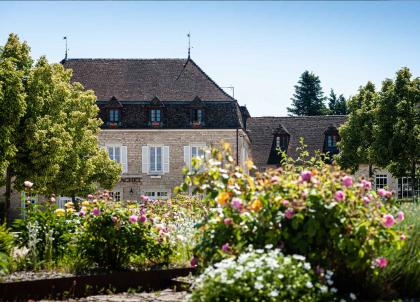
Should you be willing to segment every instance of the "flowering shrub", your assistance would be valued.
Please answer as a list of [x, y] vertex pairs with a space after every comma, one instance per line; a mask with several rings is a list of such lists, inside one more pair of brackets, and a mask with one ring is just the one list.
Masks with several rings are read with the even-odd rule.
[[[311, 301], [333, 301], [336, 289], [320, 282], [318, 277], [314, 274], [309, 263], [305, 261], [305, 257], [299, 255], [285, 256], [281, 253], [279, 249], [269, 250], [260, 249], [255, 250], [251, 250], [240, 255], [237, 259], [233, 258], [226, 259], [207, 268], [202, 275], [196, 279], [190, 301], [195, 302], [218, 301]], [[332, 284], [332, 271], [325, 275], [324, 281]]]
[[[365, 180], [357, 181], [334, 166], [326, 165], [316, 157], [308, 159], [305, 151], [296, 163], [290, 159], [284, 162], [281, 168], [268, 170], [251, 176], [235, 165], [229, 145], [225, 145], [222, 151], [212, 150], [203, 170], [188, 173], [182, 188], [193, 185], [197, 193], [205, 194], [205, 200], [212, 208], [198, 226], [200, 233], [194, 252], [198, 263], [204, 266], [243, 252], [245, 246], [252, 245], [258, 249], [269, 243], [282, 249], [285, 254], [296, 254], [305, 255], [312, 265], [333, 270], [342, 284], [351, 285], [363, 280], [373, 271], [378, 272], [385, 263], [377, 259], [383, 256], [379, 252], [383, 246], [399, 247], [405, 243], [400, 239], [403, 234], [392, 226], [399, 223], [394, 217], [403, 218], [390, 203], [391, 193], [380, 196], [372, 190], [370, 182]], [[255, 169], [252, 163], [248, 161], [248, 168]]]
[[146, 216], [146, 212], [136, 203], [130, 203], [126, 206], [123, 206], [119, 203], [100, 201], [96, 201], [82, 207], [81, 214], [84, 218], [82, 222], [80, 233], [77, 243], [77, 249], [89, 260], [100, 267], [107, 268], [119, 268], [128, 265], [131, 256], [139, 256], [150, 261], [154, 261], [167, 263], [171, 252], [171, 248], [165, 232], [161, 232]]

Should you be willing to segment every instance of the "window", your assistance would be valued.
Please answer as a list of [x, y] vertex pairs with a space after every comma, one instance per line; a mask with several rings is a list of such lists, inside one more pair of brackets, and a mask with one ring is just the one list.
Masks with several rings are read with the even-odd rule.
[[121, 163], [121, 147], [119, 146], [108, 146], [107, 148], [110, 159], [115, 161], [119, 163]]
[[150, 155], [149, 153], [150, 159], [150, 172], [155, 173], [157, 172], [158, 173], [162, 172], [162, 147], [150, 147]]
[[[408, 198], [412, 198], [413, 196], [413, 191], [412, 186], [411, 177], [403, 177], [398, 179], [398, 197], [399, 199]], [[416, 177], [417, 183], [417, 184], [414, 191], [416, 197], [420, 196], [420, 179]]]
[[334, 135], [328, 135], [327, 138], [327, 148], [336, 148], [336, 139]]
[[202, 146], [192, 146], [191, 149], [191, 156], [192, 158], [195, 157], [203, 158], [205, 153], [204, 151], [204, 147]]
[[151, 112], [151, 120], [152, 124], [154, 122], [160, 122], [161, 120], [161, 110], [159, 109], [152, 109]]
[[288, 136], [284, 135], [281, 135], [276, 137], [276, 148], [280, 148], [283, 151], [287, 150], [288, 146]]
[[382, 188], [386, 188], [387, 186], [387, 175], [383, 174], [379, 175], [376, 175], [375, 178], [375, 188], [376, 190]]
[[109, 112], [109, 122], [114, 123], [118, 123], [120, 120], [120, 110], [118, 109], [110, 109]]
[[122, 200], [122, 196], [121, 191], [111, 191], [110, 193], [109, 191], [109, 196], [111, 197], [113, 201], [120, 201]]
[[201, 109], [193, 109], [192, 114], [192, 122], [195, 123], [202, 124], [203, 122], [203, 110]]
[[158, 199], [168, 199], [169, 195], [167, 191], [146, 191], [144, 195], [148, 196], [149, 198], [153, 200]]

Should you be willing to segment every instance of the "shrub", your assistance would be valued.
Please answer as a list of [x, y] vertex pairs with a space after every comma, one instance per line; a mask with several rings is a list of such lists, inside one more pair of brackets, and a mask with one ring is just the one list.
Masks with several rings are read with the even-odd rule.
[[[332, 301], [334, 296], [335, 289], [322, 284], [314, 274], [309, 263], [305, 261], [305, 257], [299, 255], [285, 256], [281, 253], [279, 249], [269, 250], [259, 249], [255, 250], [251, 250], [240, 255], [237, 259], [233, 258], [226, 259], [207, 268], [202, 275], [196, 279], [190, 301], [195, 302], [220, 301], [309, 301]], [[333, 272], [328, 272], [325, 280], [332, 284], [331, 276]]]
[[165, 231], [159, 232], [163, 229], [158, 229], [147, 217], [145, 212], [137, 203], [131, 203], [126, 206], [113, 202], [99, 201], [90, 204], [82, 209], [84, 218], [82, 221], [80, 233], [77, 242], [77, 250], [88, 260], [102, 268], [120, 269], [128, 265], [132, 256], [136, 256], [150, 262], [164, 263], [168, 263], [171, 250]]
[[2, 224], [1, 226], [0, 224], [0, 275], [5, 274], [9, 271], [10, 261], [11, 252], [13, 247], [14, 239], [12, 235], [10, 234], [9, 230], [6, 226], [6, 224]]
[[408, 203], [401, 206], [406, 214], [405, 220], [397, 227], [400, 229], [408, 229], [407, 234], [405, 239], [406, 243], [400, 250], [389, 248], [383, 251], [384, 256], [389, 260], [389, 264], [379, 276], [379, 279], [373, 280], [379, 285], [377, 287], [382, 293], [384, 288], [390, 290], [391, 295], [393, 290], [406, 297], [420, 297], [420, 210], [420, 205], [415, 203]]
[[[392, 246], [398, 248], [404, 244], [400, 239], [401, 232], [391, 226], [397, 221], [394, 217], [398, 211], [390, 204], [391, 193], [386, 191], [380, 192], [382, 196], [371, 190], [371, 183], [365, 180], [356, 181], [334, 166], [326, 165], [316, 157], [307, 159], [307, 154], [303, 152], [297, 163], [290, 159], [284, 162], [281, 168], [268, 170], [251, 176], [235, 165], [229, 145], [225, 145], [223, 151], [213, 149], [202, 171], [193, 171], [186, 176], [183, 190], [192, 185], [196, 187], [195, 191], [205, 195], [205, 201], [213, 208], [198, 226], [200, 233], [194, 252], [200, 264], [205, 265], [217, 262], [224, 258], [240, 254], [248, 244], [260, 249], [269, 243], [282, 249], [285, 254], [298, 254], [306, 256], [313, 266], [317, 266], [335, 271], [339, 282], [342, 287], [362, 286], [373, 270], [378, 272], [383, 264], [380, 251], [384, 246]], [[230, 245], [228, 251], [222, 249], [226, 244]], [[250, 161], [247, 167], [255, 169]]]

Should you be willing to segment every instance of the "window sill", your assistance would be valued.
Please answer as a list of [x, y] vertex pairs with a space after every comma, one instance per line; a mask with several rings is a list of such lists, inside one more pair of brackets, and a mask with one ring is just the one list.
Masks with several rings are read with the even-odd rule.
[[155, 175], [151, 175], [149, 176], [153, 179], [159, 179], [163, 176], [162, 175], [158, 175], [154, 174]]

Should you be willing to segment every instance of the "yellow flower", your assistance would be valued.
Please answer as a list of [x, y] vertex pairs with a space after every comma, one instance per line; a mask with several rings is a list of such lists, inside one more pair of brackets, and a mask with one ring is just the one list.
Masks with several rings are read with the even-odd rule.
[[222, 206], [224, 206], [228, 200], [230, 196], [229, 195], [227, 192], [220, 192], [216, 198], [216, 201]]
[[55, 214], [58, 216], [65, 216], [65, 210], [60, 208], [55, 210]]
[[86, 207], [89, 206], [90, 203], [88, 201], [84, 200], [81, 204], [81, 205]]
[[87, 207], [86, 206], [82, 206], [81, 209], [81, 211], [87, 211]]
[[254, 164], [252, 160], [248, 160], [246, 161], [246, 165], [248, 169], [249, 170], [250, 170], [254, 168]]
[[74, 206], [73, 202], [69, 201], [71, 202], [67, 202], [65, 205], [66, 208], [72, 208]]
[[75, 212], [74, 208], [69, 208], [66, 210], [68, 211], [66, 212], [71, 214]]
[[251, 206], [251, 210], [255, 211], [259, 211], [262, 207], [263, 206], [261, 201], [258, 199], [252, 202], [250, 208]]

